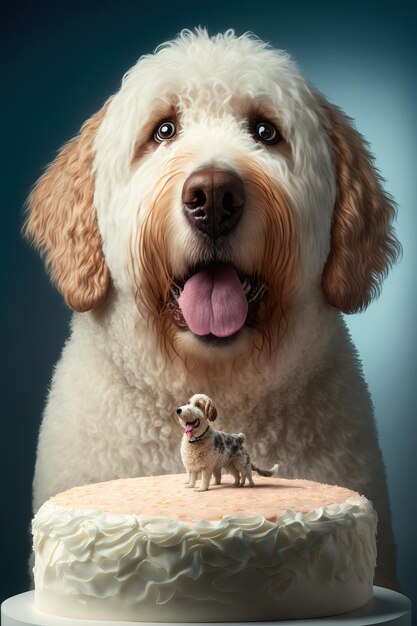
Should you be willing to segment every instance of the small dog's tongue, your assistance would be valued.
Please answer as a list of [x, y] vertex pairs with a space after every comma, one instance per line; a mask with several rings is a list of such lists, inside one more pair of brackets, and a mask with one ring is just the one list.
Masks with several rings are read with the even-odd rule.
[[187, 423], [185, 427], [185, 433], [187, 437], [187, 438], [191, 438], [191, 437], [193, 433], [193, 427], [192, 423]]
[[191, 277], [185, 284], [178, 302], [185, 320], [191, 331], [197, 335], [202, 336], [212, 334], [218, 337], [227, 337], [232, 335], [242, 328], [247, 317], [248, 305], [246, 297], [235, 268], [231, 264], [199, 272]]

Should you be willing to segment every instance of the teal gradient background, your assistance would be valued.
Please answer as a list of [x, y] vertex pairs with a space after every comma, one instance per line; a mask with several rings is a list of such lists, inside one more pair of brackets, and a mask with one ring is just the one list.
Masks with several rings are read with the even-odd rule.
[[175, 36], [182, 28], [205, 25], [211, 34], [232, 27], [239, 33], [250, 30], [274, 46], [291, 52], [306, 77], [352, 118], [371, 145], [379, 169], [398, 205], [397, 233], [404, 250], [403, 258], [386, 279], [382, 295], [365, 313], [346, 318], [359, 352], [374, 402], [380, 440], [386, 464], [399, 557], [399, 576], [403, 592], [417, 602], [416, 478], [417, 402], [416, 354], [417, 286], [416, 138], [416, 17], [412, 2], [276, 1], [185, 2], [112, 2], [93, 0], [87, 2], [20, 4], [2, 15], [1, 49], [2, 114], [0, 263], [1, 283], [1, 447], [2, 511], [0, 516], [1, 562], [1, 599], [27, 589], [27, 559], [30, 550], [31, 484], [39, 423], [53, 369], [68, 333], [70, 314], [58, 293], [51, 287], [39, 257], [21, 240], [22, 208], [29, 189], [58, 150], [119, 86], [122, 75], [141, 55], [152, 51], [159, 43]]

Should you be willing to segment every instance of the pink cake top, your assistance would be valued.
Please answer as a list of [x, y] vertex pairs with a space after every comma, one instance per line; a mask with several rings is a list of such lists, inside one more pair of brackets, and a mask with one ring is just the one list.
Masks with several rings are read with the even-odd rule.
[[211, 485], [209, 491], [197, 492], [185, 486], [186, 474], [177, 474], [114, 480], [72, 488], [53, 497], [52, 501], [61, 506], [73, 509], [100, 509], [113, 514], [133, 514], [143, 517], [161, 516], [188, 522], [196, 522], [200, 520], [218, 520], [227, 515], [238, 515], [249, 516], [258, 513], [268, 520], [273, 521], [287, 509], [305, 513], [323, 506], [343, 503], [351, 497], [360, 502], [367, 502], [364, 497], [346, 488], [303, 480], [291, 480], [280, 478], [255, 478], [255, 487], [235, 488], [231, 476], [222, 476], [222, 485]]

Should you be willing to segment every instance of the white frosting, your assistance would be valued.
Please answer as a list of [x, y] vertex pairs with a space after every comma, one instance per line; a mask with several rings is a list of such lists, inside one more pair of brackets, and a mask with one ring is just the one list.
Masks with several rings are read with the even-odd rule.
[[376, 514], [369, 501], [350, 499], [343, 503], [320, 508], [305, 514], [288, 510], [273, 523], [260, 516], [227, 516], [218, 521], [201, 521], [194, 524], [160, 517], [144, 518], [133, 515], [116, 515], [97, 510], [77, 510], [64, 508], [50, 500], [43, 505], [33, 520], [35, 563], [35, 604], [43, 611], [73, 617], [160, 621], [229, 621], [312, 617], [341, 613], [362, 606], [371, 597], [376, 555]]

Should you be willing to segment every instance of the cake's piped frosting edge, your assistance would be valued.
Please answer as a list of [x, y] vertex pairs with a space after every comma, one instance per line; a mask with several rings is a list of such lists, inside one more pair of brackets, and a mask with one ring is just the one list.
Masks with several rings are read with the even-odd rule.
[[[252, 578], [256, 577], [256, 586], [261, 586], [270, 597], [278, 598], [290, 588], [300, 576], [320, 578], [323, 584], [355, 578], [360, 582], [372, 586], [376, 557], [376, 513], [370, 502], [363, 498], [350, 498], [346, 502], [318, 508], [308, 513], [295, 512], [288, 509], [272, 523], [260, 515], [240, 516], [225, 516], [220, 520], [191, 523], [159, 517], [142, 518], [136, 515], [119, 515], [96, 510], [67, 509], [49, 500], [40, 508], [33, 521], [35, 561], [35, 589], [42, 591], [64, 590], [69, 596], [110, 598], [116, 595], [127, 603], [143, 602], [151, 598], [159, 604], [167, 603], [175, 593], [207, 601], [212, 586], [225, 604], [239, 602], [242, 584], [253, 584]], [[197, 582], [203, 575], [204, 585]]]

